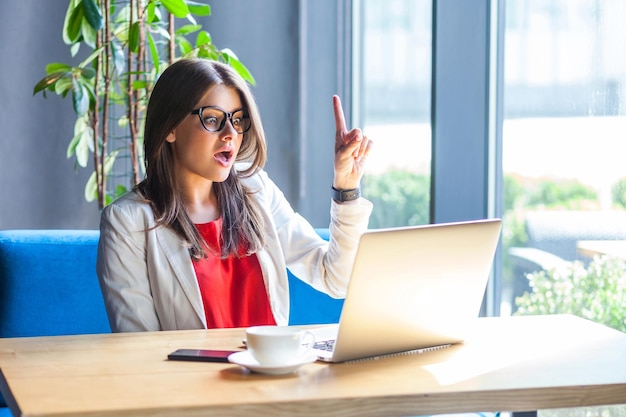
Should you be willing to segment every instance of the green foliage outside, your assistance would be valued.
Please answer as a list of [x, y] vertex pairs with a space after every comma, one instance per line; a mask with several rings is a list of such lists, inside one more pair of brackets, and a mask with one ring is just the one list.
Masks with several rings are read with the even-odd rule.
[[566, 209], [570, 210], [583, 209], [592, 206], [597, 206], [598, 202], [598, 197], [596, 192], [592, 188], [574, 180], [547, 180], [529, 181], [513, 176], [504, 176], [504, 208], [506, 213], [512, 210], [525, 209]]
[[626, 210], [626, 178], [622, 178], [615, 183], [612, 188], [612, 198], [615, 205], [620, 207]]
[[526, 246], [528, 239], [525, 226], [525, 211], [537, 209], [552, 209], [579, 210], [589, 208], [595, 208], [599, 205], [597, 194], [593, 189], [576, 181], [570, 180], [557, 181], [553, 180], [543, 180], [532, 183], [525, 183], [519, 178], [512, 176], [505, 176], [503, 189], [504, 201], [503, 248]]
[[568, 180], [570, 181], [543, 181], [537, 184], [537, 187], [528, 194], [528, 198], [527, 207], [563, 208], [572, 209], [577, 209], [581, 208], [581, 203], [588, 201], [597, 201], [597, 193], [590, 188], [576, 181]]
[[429, 224], [430, 177], [402, 170], [392, 170], [378, 175], [366, 175], [363, 180], [363, 193], [374, 205], [374, 209], [370, 219], [369, 227], [374, 229], [399, 226]]
[[605, 256], [595, 258], [586, 268], [582, 262], [576, 261], [571, 263], [566, 267], [540, 271], [527, 275], [533, 291], [515, 299], [518, 307], [516, 315], [555, 314], [573, 314], [603, 324], [620, 331], [626, 332], [626, 260], [614, 257]]
[[[541, 314], [573, 314], [608, 326], [621, 331], [626, 331], [626, 260], [618, 258], [605, 256], [595, 258], [585, 267], [583, 262], [576, 261], [558, 269], [538, 271], [527, 276], [532, 290], [514, 300], [517, 307], [516, 315]], [[599, 209], [599, 203], [595, 191], [584, 185], [573, 181], [543, 181], [533, 184], [523, 184], [523, 180], [513, 177], [505, 177], [504, 189], [505, 219], [503, 230], [504, 253], [508, 254], [508, 248], [527, 245], [525, 221], [525, 211], [537, 209], [559, 209], [572, 210]], [[622, 179], [612, 187], [614, 205], [626, 208], [626, 179]], [[504, 274], [512, 274], [505, 254]], [[504, 276], [507, 280], [520, 279], [520, 277]]]
[[504, 255], [503, 264], [504, 281], [510, 285], [516, 279], [521, 279], [514, 276], [512, 264], [508, 255], [508, 249], [512, 247], [523, 247], [527, 245], [528, 237], [526, 231], [525, 217], [527, 211], [539, 209], [555, 209], [578, 210], [598, 206], [598, 200], [596, 192], [592, 189], [576, 181], [570, 180], [564, 180], [560, 181], [552, 180], [531, 181], [507, 174], [504, 178], [503, 192], [504, 196], [504, 218], [502, 236], [503, 251]]

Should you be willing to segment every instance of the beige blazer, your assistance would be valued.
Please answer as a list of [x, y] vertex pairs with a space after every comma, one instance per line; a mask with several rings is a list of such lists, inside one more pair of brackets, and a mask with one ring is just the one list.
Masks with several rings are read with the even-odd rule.
[[[130, 192], [105, 208], [101, 218], [97, 265], [97, 272], [112, 330], [116, 332], [191, 329], [206, 328], [206, 321], [201, 297], [190, 255], [184, 241], [169, 228], [156, 226], [153, 213], [149, 205], [142, 201], [136, 193]], [[257, 253], [270, 303], [277, 325], [287, 325], [289, 316], [289, 289], [286, 268], [290, 269], [295, 276], [335, 298], [344, 298], [359, 238], [366, 229], [373, 204], [362, 198], [342, 205], [331, 201], [330, 243], [321, 239], [310, 224], [293, 210], [282, 193], [263, 171], [243, 182], [251, 189], [263, 210], [267, 247]]]

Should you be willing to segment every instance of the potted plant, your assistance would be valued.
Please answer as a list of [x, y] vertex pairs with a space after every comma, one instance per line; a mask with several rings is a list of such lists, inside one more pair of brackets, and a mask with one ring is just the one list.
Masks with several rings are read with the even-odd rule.
[[[219, 50], [212, 42], [210, 34], [197, 23], [196, 17], [209, 16], [212, 10], [208, 4], [187, 0], [69, 0], [62, 32], [63, 41], [70, 47], [72, 57], [76, 57], [84, 46], [90, 53], [77, 65], [54, 62], [45, 66], [46, 75], [34, 86], [34, 94], [52, 92], [63, 97], [71, 97], [76, 118], [73, 136], [67, 148], [67, 158], [75, 157], [77, 165], [84, 168], [88, 166], [90, 157], [93, 162], [93, 172], [85, 187], [85, 197], [88, 202], [96, 200], [100, 209], [141, 180], [143, 167], [141, 148], [143, 137], [143, 121], [150, 92], [159, 76], [168, 65], [182, 57], [198, 57], [221, 61], [229, 64], [247, 81], [254, 85], [254, 77], [229, 49]], [[122, 180], [115, 184], [108, 182], [118, 159], [126, 155]], [[193, 42], [188, 39], [195, 35]]]

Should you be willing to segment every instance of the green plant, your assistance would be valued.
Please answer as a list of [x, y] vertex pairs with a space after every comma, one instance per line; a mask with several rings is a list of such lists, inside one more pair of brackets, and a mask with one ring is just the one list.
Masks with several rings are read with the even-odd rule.
[[520, 179], [513, 175], [504, 175], [503, 198], [505, 221], [503, 225], [503, 244], [505, 247], [524, 246], [528, 239], [526, 232], [526, 227], [525, 223], [523, 206], [527, 197], [528, 191], [523, 185]]
[[381, 228], [398, 226], [427, 224], [429, 220], [429, 208], [430, 180], [428, 176], [401, 170], [392, 170], [378, 175], [366, 175], [363, 180], [364, 195], [373, 203], [375, 208], [370, 219], [369, 228]]
[[626, 178], [621, 178], [613, 185], [611, 190], [612, 194], [612, 198], [614, 203], [624, 209], [626, 209]]
[[525, 212], [530, 209], [579, 209], [583, 207], [593, 207], [598, 204], [596, 192], [591, 188], [576, 181], [568, 180], [557, 181], [549, 180], [532, 181], [512, 175], [504, 175], [503, 197], [505, 222], [503, 226], [503, 243], [506, 248], [514, 246], [525, 246], [528, 238], [525, 229]]
[[538, 182], [536, 188], [530, 190], [526, 203], [527, 207], [539, 207], [556, 208], [577, 209], [587, 201], [597, 201], [597, 193], [589, 187], [574, 180], [553, 181], [549, 180]]
[[587, 267], [581, 262], [577, 261], [570, 263], [565, 267], [539, 271], [528, 275], [529, 280], [532, 291], [514, 300], [518, 306], [517, 315], [550, 314], [572, 314], [601, 323], [618, 330], [626, 332], [626, 260], [621, 258], [606, 256], [594, 258]]
[[503, 186], [503, 198], [504, 210], [505, 212], [516, 209], [519, 205], [523, 203], [523, 200], [526, 193], [526, 190], [517, 176], [513, 175], [504, 175], [503, 178], [504, 185]]
[[509, 253], [509, 248], [527, 246], [528, 238], [526, 230], [526, 212], [530, 210], [555, 209], [578, 209], [597, 208], [599, 204], [596, 193], [592, 188], [574, 180], [554, 180], [525, 178], [515, 175], [505, 175], [503, 188], [504, 218], [502, 235], [503, 251], [503, 267], [504, 281], [509, 284], [521, 280], [526, 281], [525, 277], [516, 275], [515, 266]]
[[[169, 64], [182, 57], [198, 57], [226, 62], [236, 69], [243, 78], [254, 85], [254, 79], [246, 68], [229, 49], [217, 50], [209, 34], [194, 18], [211, 14], [210, 5], [189, 0], [69, 0], [62, 33], [63, 40], [70, 47], [71, 55], [75, 58], [83, 45], [91, 52], [76, 66], [57, 62], [46, 65], [46, 76], [35, 85], [33, 94], [51, 92], [64, 97], [71, 96], [76, 118], [74, 133], [67, 150], [67, 158], [75, 157], [78, 166], [87, 167], [91, 156], [93, 163], [93, 172], [85, 188], [85, 198], [89, 201], [97, 200], [100, 209], [142, 178], [143, 160], [141, 153], [144, 114], [151, 90], [158, 77]], [[130, 171], [123, 174], [129, 180], [124, 184], [107, 184], [117, 160], [123, 155], [128, 157], [123, 167]], [[186, 38], [195, 33], [194, 43]]]

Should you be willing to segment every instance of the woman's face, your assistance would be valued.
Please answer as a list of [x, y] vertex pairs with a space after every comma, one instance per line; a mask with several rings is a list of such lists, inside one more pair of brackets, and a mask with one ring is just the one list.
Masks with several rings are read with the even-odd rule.
[[[241, 145], [244, 134], [238, 133], [233, 126], [236, 121], [226, 120], [222, 129], [217, 132], [210, 132], [205, 129], [198, 114], [190, 114], [165, 138], [172, 146], [177, 181], [189, 184], [199, 181], [222, 182], [226, 180], [232, 168]], [[219, 84], [210, 88], [193, 109], [203, 108], [207, 106], [217, 107], [227, 113], [232, 113], [243, 108], [237, 91], [224, 85]], [[221, 114], [217, 109], [205, 109], [203, 113], [205, 124], [209, 129], [214, 130], [215, 126], [210, 124], [217, 119], [210, 118], [211, 114]], [[214, 113], [209, 114], [209, 110]]]

